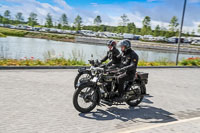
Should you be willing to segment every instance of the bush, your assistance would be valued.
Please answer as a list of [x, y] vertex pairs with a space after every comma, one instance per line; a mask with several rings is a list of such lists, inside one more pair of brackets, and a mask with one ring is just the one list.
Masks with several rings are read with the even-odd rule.
[[145, 61], [143, 60], [139, 60], [138, 66], [175, 66], [175, 63], [173, 62], [169, 62], [167, 59], [163, 58], [164, 59], [160, 59], [156, 61], [150, 62]]
[[180, 62], [181, 65], [188, 66], [200, 66], [200, 57], [193, 57], [191, 58], [185, 59]]

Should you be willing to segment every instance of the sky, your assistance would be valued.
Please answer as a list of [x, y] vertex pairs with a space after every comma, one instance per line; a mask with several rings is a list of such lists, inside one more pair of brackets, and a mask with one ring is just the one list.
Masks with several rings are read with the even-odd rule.
[[[0, 0], [0, 13], [2, 16], [5, 10], [10, 10], [13, 18], [17, 12], [22, 12], [25, 19], [27, 19], [30, 13], [34, 12], [38, 14], [38, 22], [44, 24], [47, 13], [50, 13], [53, 17], [54, 22], [58, 22], [61, 14], [66, 13], [68, 17], [70, 23], [72, 24], [76, 16], [79, 15], [82, 17], [84, 25], [92, 25], [94, 18], [98, 15], [102, 17], [103, 24], [116, 26], [120, 24], [121, 19], [120, 18], [123, 14], [127, 15], [130, 21], [135, 23], [138, 28], [142, 27], [142, 21], [146, 15], [151, 17], [151, 24], [153, 28], [158, 24], [162, 27], [167, 28], [172, 17], [177, 16], [180, 24], [184, 0]], [[187, 4], [184, 25], [183, 32], [191, 32], [193, 31], [197, 32], [197, 28], [200, 23], [200, 0], [187, 0]]]

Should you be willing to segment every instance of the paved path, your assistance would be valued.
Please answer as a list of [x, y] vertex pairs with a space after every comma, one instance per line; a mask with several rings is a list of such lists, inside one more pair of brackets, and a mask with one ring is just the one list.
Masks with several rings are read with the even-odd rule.
[[138, 71], [150, 72], [149, 83], [147, 87], [150, 96], [145, 98], [141, 105], [135, 108], [130, 108], [127, 106], [97, 107], [91, 113], [85, 114], [81, 114], [75, 110], [72, 103], [73, 87], [73, 81], [77, 73], [77, 70], [0, 70], [0, 133], [72, 133], [119, 132], [138, 132], [136, 133], [151, 132], [182, 132], [189, 133], [187, 131], [200, 132], [199, 119], [197, 119], [200, 115], [200, 69], [191, 69], [187, 68], [183, 69], [177, 69], [139, 69]]

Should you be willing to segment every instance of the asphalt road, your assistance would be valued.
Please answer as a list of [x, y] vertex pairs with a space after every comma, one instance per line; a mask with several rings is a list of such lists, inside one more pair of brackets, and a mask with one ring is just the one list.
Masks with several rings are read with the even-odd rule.
[[[195, 119], [193, 123], [200, 123], [200, 119], [196, 119], [196, 118], [200, 117], [200, 69], [196, 68], [186, 68], [178, 69], [175, 68], [171, 69], [138, 69], [138, 71], [149, 72], [149, 82], [147, 86], [147, 90], [150, 96], [146, 97], [138, 107], [134, 108], [130, 108], [126, 105], [121, 106], [103, 107], [97, 107], [90, 113], [86, 114], [82, 114], [76, 111], [73, 106], [72, 101], [73, 91], [74, 93], [73, 82], [78, 70], [0, 70], [0, 133], [79, 133], [114, 132], [123, 132], [127, 131], [134, 132], [142, 132], [139, 129], [156, 126], [156, 129], [149, 128], [149, 132], [167, 132], [167, 128], [158, 128], [160, 124], [165, 124], [172, 123], [169, 125], [165, 125], [175, 128], [174, 124], [179, 124], [179, 127], [184, 127], [183, 129], [188, 126], [194, 130], [200, 132], [199, 124], [194, 128], [190, 127], [193, 124], [186, 124], [187, 120]], [[176, 122], [185, 121], [182, 123], [176, 123]], [[187, 129], [182, 131], [188, 132]]]

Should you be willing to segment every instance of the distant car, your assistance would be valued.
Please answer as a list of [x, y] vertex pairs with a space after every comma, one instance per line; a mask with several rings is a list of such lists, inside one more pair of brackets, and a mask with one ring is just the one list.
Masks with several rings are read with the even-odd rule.
[[107, 37], [103, 32], [99, 32], [98, 31], [97, 36], [105, 38], [107, 38]]
[[5, 24], [0, 24], [0, 27], [3, 27], [4, 25]]
[[49, 32], [51, 30], [48, 28], [42, 27], [44, 28], [42, 28], [38, 31], [43, 32]]
[[77, 31], [71, 31], [70, 34], [77, 34]]
[[63, 30], [63, 33], [66, 34], [71, 34], [71, 30]]
[[114, 38], [119, 38], [119, 34], [115, 33], [108, 32], [104, 32], [104, 33], [107, 37]]
[[57, 31], [56, 29], [57, 33], [63, 34], [63, 30], [61, 29], [57, 29]]
[[134, 35], [134, 38], [132, 39], [137, 40], [141, 40], [139, 39], [143, 36], [139, 35]]
[[166, 41], [166, 38], [161, 36], [157, 36], [159, 37], [156, 37], [156, 41]]
[[191, 43], [191, 40], [187, 38], [182, 38], [184, 39], [183, 42], [186, 43]]
[[4, 24], [3, 26], [7, 28], [10, 28], [12, 26], [9, 24]]
[[170, 37], [172, 38], [168, 38], [167, 41], [169, 43], [177, 43], [178, 42], [178, 38], [176, 37]]
[[18, 29], [27, 30], [28, 26], [20, 24], [18, 25], [17, 25], [16, 29]]
[[12, 29], [16, 29], [16, 26], [15, 25], [11, 25], [10, 28]]
[[53, 28], [49, 28], [49, 32], [53, 33], [57, 33], [57, 29]]
[[33, 30], [36, 31], [40, 31], [41, 28], [39, 27], [34, 27]]
[[154, 39], [152, 38], [155, 38], [151, 35], [145, 35], [141, 38], [144, 40], [153, 41]]
[[134, 35], [132, 34], [124, 33], [123, 36], [124, 40], [125, 39], [133, 40], [134, 39]]
[[28, 26], [27, 25], [26, 30], [33, 31], [34, 31], [34, 28], [30, 26]]
[[84, 35], [91, 37], [96, 37], [96, 34], [94, 33], [88, 33]]
[[193, 40], [191, 44], [196, 45], [200, 45], [200, 40], [194, 40], [194, 42]]

